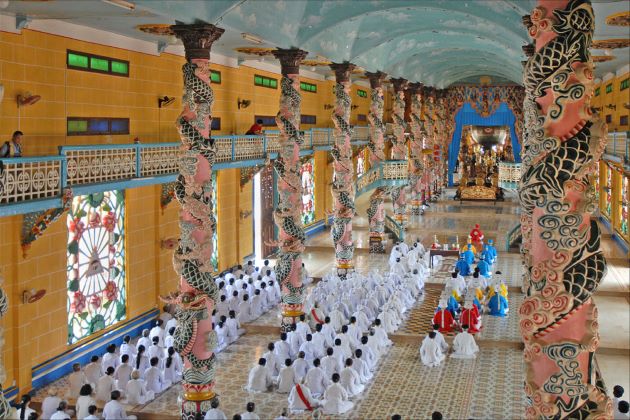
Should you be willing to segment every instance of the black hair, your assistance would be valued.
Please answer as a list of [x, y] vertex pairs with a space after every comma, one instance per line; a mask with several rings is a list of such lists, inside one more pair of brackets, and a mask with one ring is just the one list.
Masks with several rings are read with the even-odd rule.
[[273, 351], [275, 347], [273, 342], [269, 342], [267, 347], [269, 351]]
[[366, 344], [368, 341], [368, 336], [362, 336], [360, 341], [361, 341], [362, 344]]
[[355, 351], [355, 355], [358, 359], [359, 358], [362, 356], [362, 350], [360, 349], [356, 349]]
[[347, 325], [343, 325], [341, 329], [342, 334], [343, 333], [347, 333], [348, 329], [348, 326]]
[[255, 403], [253, 402], [248, 402], [246, 406], [247, 411], [249, 412], [253, 412], [255, 409]]
[[115, 370], [114, 367], [110, 366], [106, 369], [106, 375], [111, 375], [113, 374]]
[[262, 366], [265, 366], [266, 364], [266, 359], [264, 358], [259, 358], [258, 364]]
[[332, 378], [332, 382], [335, 383], [339, 382], [340, 378], [340, 375], [337, 373], [333, 373]]
[[431, 418], [433, 420], [441, 420], [443, 419], [443, 415], [440, 412], [436, 411], [432, 413]]
[[169, 347], [168, 350], [168, 356], [165, 364], [166, 368], [170, 368], [171, 364], [172, 364], [173, 356], [175, 352], [174, 348], [173, 347]]
[[429, 332], [429, 336], [432, 340], [433, 339], [436, 337], [436, 333], [434, 331], [430, 331], [432, 332]]
[[620, 398], [622, 397], [624, 393], [624, 389], [623, 387], [619, 385], [615, 385], [613, 388], [613, 394], [616, 398]]
[[136, 359], [136, 369], [139, 370], [142, 356], [145, 351], [145, 347], [142, 345], [140, 345], [137, 350], [138, 353]]
[[288, 358], [286, 359], [285, 360], [285, 366], [287, 366], [287, 367], [291, 366], [292, 362], [293, 361], [289, 358]]
[[398, 414], [395, 414], [391, 416], [391, 420], [402, 420], [402, 416]]
[[263, 124], [263, 120], [261, 119], [257, 119], [256, 122], [258, 124]]
[[312, 341], [312, 336], [311, 334], [307, 334], [306, 337], [306, 341]]
[[313, 366], [317, 367], [320, 366], [320, 362], [321, 363], [319, 358], [315, 358], [313, 361]]
[[90, 361], [93, 362], [97, 362], [99, 360], [99, 356], [95, 355], [92, 355]]
[[92, 386], [89, 384], [85, 384], [81, 387], [79, 395], [82, 396], [88, 396], [92, 394]]
[[326, 351], [326, 352], [328, 356], [332, 356], [334, 352], [334, 349], [332, 347], [328, 347]]
[[620, 401], [618, 404], [618, 411], [619, 411], [624, 414], [628, 413], [630, 410], [630, 404], [626, 401]]
[[159, 358], [157, 357], [152, 357], [150, 360], [150, 364], [153, 368], [153, 366], [157, 366], [157, 365], [159, 362]]
[[120, 398], [121, 394], [119, 390], [113, 390], [111, 393], [110, 398], [111, 396], [111, 400], [118, 400], [116, 399]]
[[127, 344], [131, 341], [131, 337], [129, 335], [125, 335], [123, 339], [123, 342]]
[[19, 130], [17, 130], [13, 132], [12, 136], [12, 140], [13, 140], [18, 136], [24, 135], [23, 134], [23, 132]]
[[342, 345], [341, 344], [341, 339], [337, 338], [336, 337], [334, 344], [338, 346]]
[[123, 363], [127, 363], [129, 359], [129, 355], [127, 354], [123, 354], [121, 357], [122, 364]]
[[283, 331], [280, 335], [280, 339], [284, 341], [287, 339], [287, 334], [284, 332]]
[[170, 336], [171, 335], [175, 335], [174, 334], [176, 327], [171, 327], [168, 332]]
[[31, 401], [31, 396], [28, 394], [24, 394], [21, 399], [21, 402], [19, 410], [20, 410], [20, 420], [24, 420], [25, 416], [26, 408], [27, 404]]
[[353, 362], [352, 358], [347, 358], [345, 362], [345, 365], [348, 366], [352, 366]]
[[88, 408], [88, 413], [92, 415], [94, 415], [97, 411], [97, 406], [95, 405], [90, 405]]

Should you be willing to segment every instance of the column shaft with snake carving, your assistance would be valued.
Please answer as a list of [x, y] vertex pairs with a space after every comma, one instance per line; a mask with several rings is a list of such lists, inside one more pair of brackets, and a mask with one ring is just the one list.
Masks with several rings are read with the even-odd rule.
[[525, 391], [530, 403], [526, 413], [528, 418], [558, 419], [563, 418], [612, 418], [612, 404], [606, 394], [594, 356], [599, 344], [597, 309], [592, 297], [606, 273], [606, 262], [600, 247], [600, 231], [591, 213], [595, 208], [593, 188], [589, 180], [605, 147], [605, 125], [591, 113], [590, 102], [593, 95], [593, 67], [590, 51], [595, 22], [592, 8], [589, 0], [539, 0], [538, 5], [523, 21], [536, 44], [523, 47], [528, 58], [524, 71], [526, 131], [524, 141], [522, 174], [519, 195], [522, 209], [521, 222], [523, 245], [525, 299], [519, 310], [521, 332], [525, 346], [524, 354], [526, 371]]
[[[399, 78], [395, 79], [391, 79], [394, 89], [393, 106], [392, 120], [393, 119], [392, 160], [407, 160], [408, 156], [408, 150], [405, 137], [406, 122], [404, 121], [405, 105], [405, 96], [404, 91], [408, 83], [406, 79]], [[391, 193], [394, 211], [395, 220], [404, 227], [407, 221], [407, 202], [406, 186], [391, 189]]]
[[305, 247], [305, 235], [301, 219], [302, 209], [302, 186], [300, 172], [301, 167], [299, 154], [301, 145], [304, 140], [299, 130], [301, 115], [301, 96], [299, 90], [299, 65], [308, 52], [297, 49], [278, 49], [272, 53], [280, 61], [282, 77], [281, 86], [280, 107], [276, 117], [276, 122], [280, 131], [279, 139], [280, 149], [279, 156], [274, 162], [274, 167], [278, 176], [278, 186], [279, 200], [273, 216], [278, 232], [279, 256], [276, 265], [277, 280], [282, 292], [282, 319], [281, 328], [284, 333], [290, 331], [298, 318], [303, 314], [302, 307], [303, 302], [302, 267], [301, 255]]
[[335, 127], [333, 132], [334, 142], [331, 152], [334, 160], [334, 172], [332, 186], [334, 217], [331, 233], [335, 249], [338, 275], [343, 279], [353, 268], [354, 247], [352, 235], [352, 219], [355, 214], [353, 170], [351, 139], [352, 132], [349, 121], [351, 108], [350, 89], [350, 73], [356, 67], [352, 63], [344, 62], [329, 65], [336, 75], [336, 84], [334, 88], [335, 100], [335, 106], [332, 116]]
[[[370, 132], [368, 147], [370, 151], [370, 167], [375, 167], [386, 159], [384, 152], [384, 140], [385, 126], [383, 122], [384, 101], [382, 81], [388, 76], [381, 71], [373, 73], [367, 71], [366, 75], [370, 82], [371, 90], [371, 102], [368, 117]], [[387, 192], [387, 188], [376, 188], [372, 194], [367, 212], [370, 230], [369, 235], [369, 249], [370, 253], [385, 253], [385, 248], [383, 244], [384, 234], [384, 199]]]
[[[433, 154], [433, 150], [438, 141], [438, 129], [437, 112], [435, 100], [436, 91], [432, 88], [427, 88], [423, 90], [424, 95], [424, 122], [426, 131], [426, 135], [424, 145], [424, 149], [430, 150]], [[423, 185], [423, 204], [431, 200], [433, 183], [436, 177], [437, 169], [434, 161], [432, 155], [423, 155], [422, 158], [425, 163]]]
[[422, 208], [423, 174], [424, 166], [422, 161], [423, 157], [422, 151], [424, 138], [426, 134], [424, 122], [421, 118], [422, 106], [422, 83], [410, 83], [408, 89], [410, 93], [411, 101], [411, 119], [410, 126], [411, 130], [410, 143], [409, 191], [412, 205], [411, 213], [414, 215], [421, 215], [423, 211]]
[[212, 167], [215, 157], [215, 145], [211, 135], [211, 110], [214, 99], [210, 83], [210, 50], [213, 42], [221, 36], [224, 30], [209, 24], [175, 25], [170, 28], [183, 43], [186, 53], [186, 62], [183, 66], [184, 87], [183, 108], [177, 122], [182, 142], [178, 177], [174, 192], [181, 205], [180, 218], [181, 238], [173, 258], [175, 271], [180, 275], [180, 290], [175, 294], [164, 299], [177, 305], [176, 316], [178, 323], [175, 333], [174, 348], [184, 359], [181, 411], [182, 420], [192, 420], [209, 410], [211, 402], [216, 397], [213, 391], [216, 359], [213, 352], [217, 343], [211, 316], [219, 292], [212, 276], [213, 268], [211, 263], [212, 247], [212, 238], [216, 223], [212, 210]]

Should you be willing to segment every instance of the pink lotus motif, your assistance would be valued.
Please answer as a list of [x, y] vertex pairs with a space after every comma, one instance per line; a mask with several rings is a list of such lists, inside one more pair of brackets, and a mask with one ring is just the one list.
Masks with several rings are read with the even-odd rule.
[[103, 217], [102, 224], [108, 232], [113, 232], [115, 228], [116, 224], [116, 217], [115, 213], [110, 211]]
[[112, 301], [116, 300], [118, 296], [118, 287], [115, 282], [110, 280], [106, 284], [105, 288], [103, 291], [104, 295], [107, 300]]
[[96, 310], [100, 307], [102, 302], [101, 298], [97, 295], [93, 295], [90, 299], [90, 304], [94, 310]]
[[73, 296], [73, 300], [70, 308], [71, 312], [78, 314], [84, 311], [86, 307], [86, 298], [81, 291], [76, 291]]

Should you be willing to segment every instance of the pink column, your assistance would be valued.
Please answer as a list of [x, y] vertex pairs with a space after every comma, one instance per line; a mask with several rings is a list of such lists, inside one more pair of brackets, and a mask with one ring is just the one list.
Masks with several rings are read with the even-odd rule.
[[297, 318], [302, 315], [303, 293], [304, 288], [301, 281], [302, 265], [301, 254], [305, 247], [305, 235], [301, 219], [302, 209], [302, 186], [300, 174], [301, 167], [299, 154], [301, 145], [304, 140], [299, 130], [300, 125], [301, 97], [299, 87], [299, 64], [306, 56], [308, 52], [297, 49], [278, 49], [272, 53], [280, 61], [282, 77], [281, 85], [280, 108], [275, 120], [280, 130], [279, 140], [280, 148], [279, 157], [273, 163], [278, 176], [279, 201], [274, 213], [274, 220], [278, 230], [279, 255], [276, 266], [277, 281], [281, 287], [283, 311], [281, 329], [286, 332], [291, 329]]
[[[425, 91], [425, 98], [424, 119], [426, 132], [426, 136], [424, 145], [424, 149], [429, 150], [433, 152], [434, 146], [437, 142], [438, 125], [439, 123], [436, 118], [437, 114], [435, 99], [436, 91], [432, 88], [427, 88]], [[432, 186], [435, 180], [437, 169], [433, 159], [432, 155], [425, 155], [423, 158], [425, 165], [423, 184], [423, 201], [427, 201], [431, 199], [432, 195]]]
[[[397, 78], [399, 79], [391, 79], [394, 89], [393, 117], [392, 160], [408, 160], [408, 150], [405, 137], [405, 132], [406, 122], [404, 121], [405, 103], [404, 91], [407, 86], [407, 79]], [[396, 221], [405, 227], [407, 220], [407, 202], [406, 186], [394, 188], [391, 193]]]
[[[382, 83], [387, 75], [382, 72], [371, 73], [367, 71], [366, 76], [368, 77], [372, 91], [370, 109], [368, 116], [370, 132], [370, 137], [368, 145], [370, 152], [370, 166], [374, 167], [385, 160], [384, 147], [384, 137], [385, 127], [382, 119], [383, 117], [384, 100]], [[386, 193], [386, 188], [377, 188], [372, 194], [370, 198], [370, 204], [367, 211], [370, 229], [369, 236], [369, 241], [370, 253], [385, 253], [385, 248], [383, 244], [384, 232], [384, 209], [383, 203]]]
[[410, 124], [411, 128], [410, 145], [410, 160], [409, 191], [412, 207], [411, 211], [413, 215], [420, 215], [422, 211], [423, 172], [424, 168], [422, 151], [424, 139], [426, 134], [424, 122], [421, 118], [422, 108], [422, 83], [410, 83], [408, 89], [411, 96], [411, 120]]
[[525, 129], [523, 156], [523, 170], [519, 192], [522, 209], [521, 219], [523, 242], [525, 300], [519, 310], [521, 331], [525, 347], [526, 376], [525, 391], [531, 403], [526, 412], [528, 418], [612, 418], [611, 401], [606, 395], [594, 358], [599, 343], [597, 309], [592, 298], [606, 272], [606, 262], [600, 248], [600, 232], [591, 212], [595, 209], [594, 196], [589, 180], [605, 147], [605, 124], [591, 114], [590, 104], [593, 93], [593, 67], [589, 52], [595, 23], [590, 1], [541, 0], [531, 14], [522, 18], [536, 44], [523, 48], [529, 56], [524, 69], [526, 96], [524, 103]]
[[352, 235], [352, 218], [355, 213], [353, 171], [351, 139], [351, 129], [349, 124], [351, 100], [350, 95], [350, 73], [356, 67], [352, 63], [334, 63], [330, 65], [336, 76], [336, 84], [334, 88], [335, 100], [335, 106], [332, 117], [335, 126], [334, 131], [334, 144], [331, 151], [334, 161], [334, 172], [332, 186], [334, 217], [331, 233], [335, 249], [338, 275], [344, 278], [353, 268], [353, 261], [354, 247]]
[[211, 136], [211, 110], [214, 99], [210, 83], [210, 50], [213, 42], [221, 36], [224, 30], [208, 23], [189, 25], [175, 25], [171, 27], [174, 33], [184, 44], [187, 62], [183, 66], [184, 85], [183, 108], [177, 122], [182, 142], [181, 148], [180, 171], [175, 188], [175, 194], [182, 207], [180, 214], [181, 238], [173, 259], [175, 270], [180, 276], [180, 290], [176, 296], [171, 296], [165, 300], [177, 304], [178, 308], [176, 316], [179, 322], [175, 335], [174, 349], [183, 357], [184, 363], [182, 404], [182, 418], [192, 418], [209, 410], [211, 402], [215, 395], [213, 391], [215, 372], [215, 356], [212, 352], [218, 343], [213, 328], [211, 315], [219, 292], [212, 276], [212, 238], [216, 222], [213, 217], [211, 176], [215, 155], [215, 144]]

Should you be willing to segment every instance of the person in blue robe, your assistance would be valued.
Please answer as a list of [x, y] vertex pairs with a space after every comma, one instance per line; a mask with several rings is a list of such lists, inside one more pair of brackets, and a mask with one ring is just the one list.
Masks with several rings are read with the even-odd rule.
[[493, 316], [498, 316], [502, 317], [506, 316], [509, 310], [509, 305], [507, 299], [501, 294], [499, 288], [495, 288], [495, 293], [490, 299], [488, 303], [489, 314]]
[[460, 307], [460, 305], [457, 301], [454, 296], [450, 295], [447, 302], [447, 310], [449, 310], [453, 316], [454, 317], [455, 317]]
[[460, 253], [460, 258], [456, 264], [455, 268], [459, 273], [460, 275], [464, 276], [468, 276], [471, 274], [470, 271], [470, 266], [466, 261], [464, 257], [464, 253]]
[[491, 276], [490, 267], [488, 263], [485, 259], [485, 256], [482, 254], [478, 263], [477, 262], [477, 267], [479, 270], [479, 274], [485, 277], [487, 277]]
[[493, 264], [496, 262], [497, 256], [497, 251], [493, 244], [493, 240], [489, 239], [487, 244], [484, 249], [484, 250], [486, 254], [486, 259], [489, 264]]
[[464, 258], [466, 262], [470, 265], [474, 264], [475, 260], [475, 255], [472, 249], [472, 245], [470, 244], [468, 244], [467, 249], [464, 253]]

